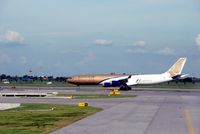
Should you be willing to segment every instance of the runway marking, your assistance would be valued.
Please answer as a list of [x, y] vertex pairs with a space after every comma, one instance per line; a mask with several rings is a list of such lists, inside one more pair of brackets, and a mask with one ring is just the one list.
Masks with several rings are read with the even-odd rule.
[[196, 134], [195, 129], [193, 127], [192, 123], [189, 112], [188, 110], [185, 110], [184, 114], [186, 122], [186, 123], [188, 130], [188, 134]]

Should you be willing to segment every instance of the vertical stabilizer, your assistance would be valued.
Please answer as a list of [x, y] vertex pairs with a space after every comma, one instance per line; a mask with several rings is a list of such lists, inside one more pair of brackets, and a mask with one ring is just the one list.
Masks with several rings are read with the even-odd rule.
[[175, 64], [166, 72], [169, 73], [171, 77], [174, 77], [178, 75], [181, 75], [182, 70], [186, 61], [186, 60], [185, 56], [184, 58], [179, 58]]

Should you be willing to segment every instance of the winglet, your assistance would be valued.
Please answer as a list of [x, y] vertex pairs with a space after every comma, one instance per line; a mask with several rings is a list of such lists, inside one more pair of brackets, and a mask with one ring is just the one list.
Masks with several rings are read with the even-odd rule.
[[174, 77], [181, 74], [183, 68], [187, 58], [184, 57], [180, 58], [179, 58], [175, 64], [166, 72], [169, 73], [171, 77]]

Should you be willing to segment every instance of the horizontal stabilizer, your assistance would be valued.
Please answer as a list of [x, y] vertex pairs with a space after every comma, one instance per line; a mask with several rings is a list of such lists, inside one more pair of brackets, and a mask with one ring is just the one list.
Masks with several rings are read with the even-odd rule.
[[183, 74], [185, 75], [182, 75], [181, 74], [180, 79], [184, 79], [188, 77], [190, 75], [188, 74]]

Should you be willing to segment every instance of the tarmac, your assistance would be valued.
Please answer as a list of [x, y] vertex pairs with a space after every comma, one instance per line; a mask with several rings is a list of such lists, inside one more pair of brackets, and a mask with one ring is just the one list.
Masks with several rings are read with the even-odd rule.
[[18, 103], [0, 103], [0, 110], [5, 110], [19, 107], [21, 105]]
[[[86, 118], [76, 122], [68, 126], [62, 128], [56, 131], [52, 132], [52, 134], [103, 134], [131, 134], [129, 133], [136, 134], [199, 134], [200, 132], [200, 89], [190, 90], [188, 91], [180, 89], [177, 91], [173, 91], [173, 89], [166, 91], [144, 89], [142, 90], [121, 92], [127, 94], [137, 94], [138, 96], [134, 98], [130, 98], [88, 99], [83, 100], [71, 99], [56, 99], [28, 98], [6, 98], [0, 97], [0, 103], [42, 103], [65, 104], [76, 104], [81, 101], [88, 102], [90, 106], [99, 107], [103, 108], [104, 110]], [[68, 90], [59, 89], [55, 92], [86, 93], [99, 93], [103, 91], [77, 91], [72, 89]]]

